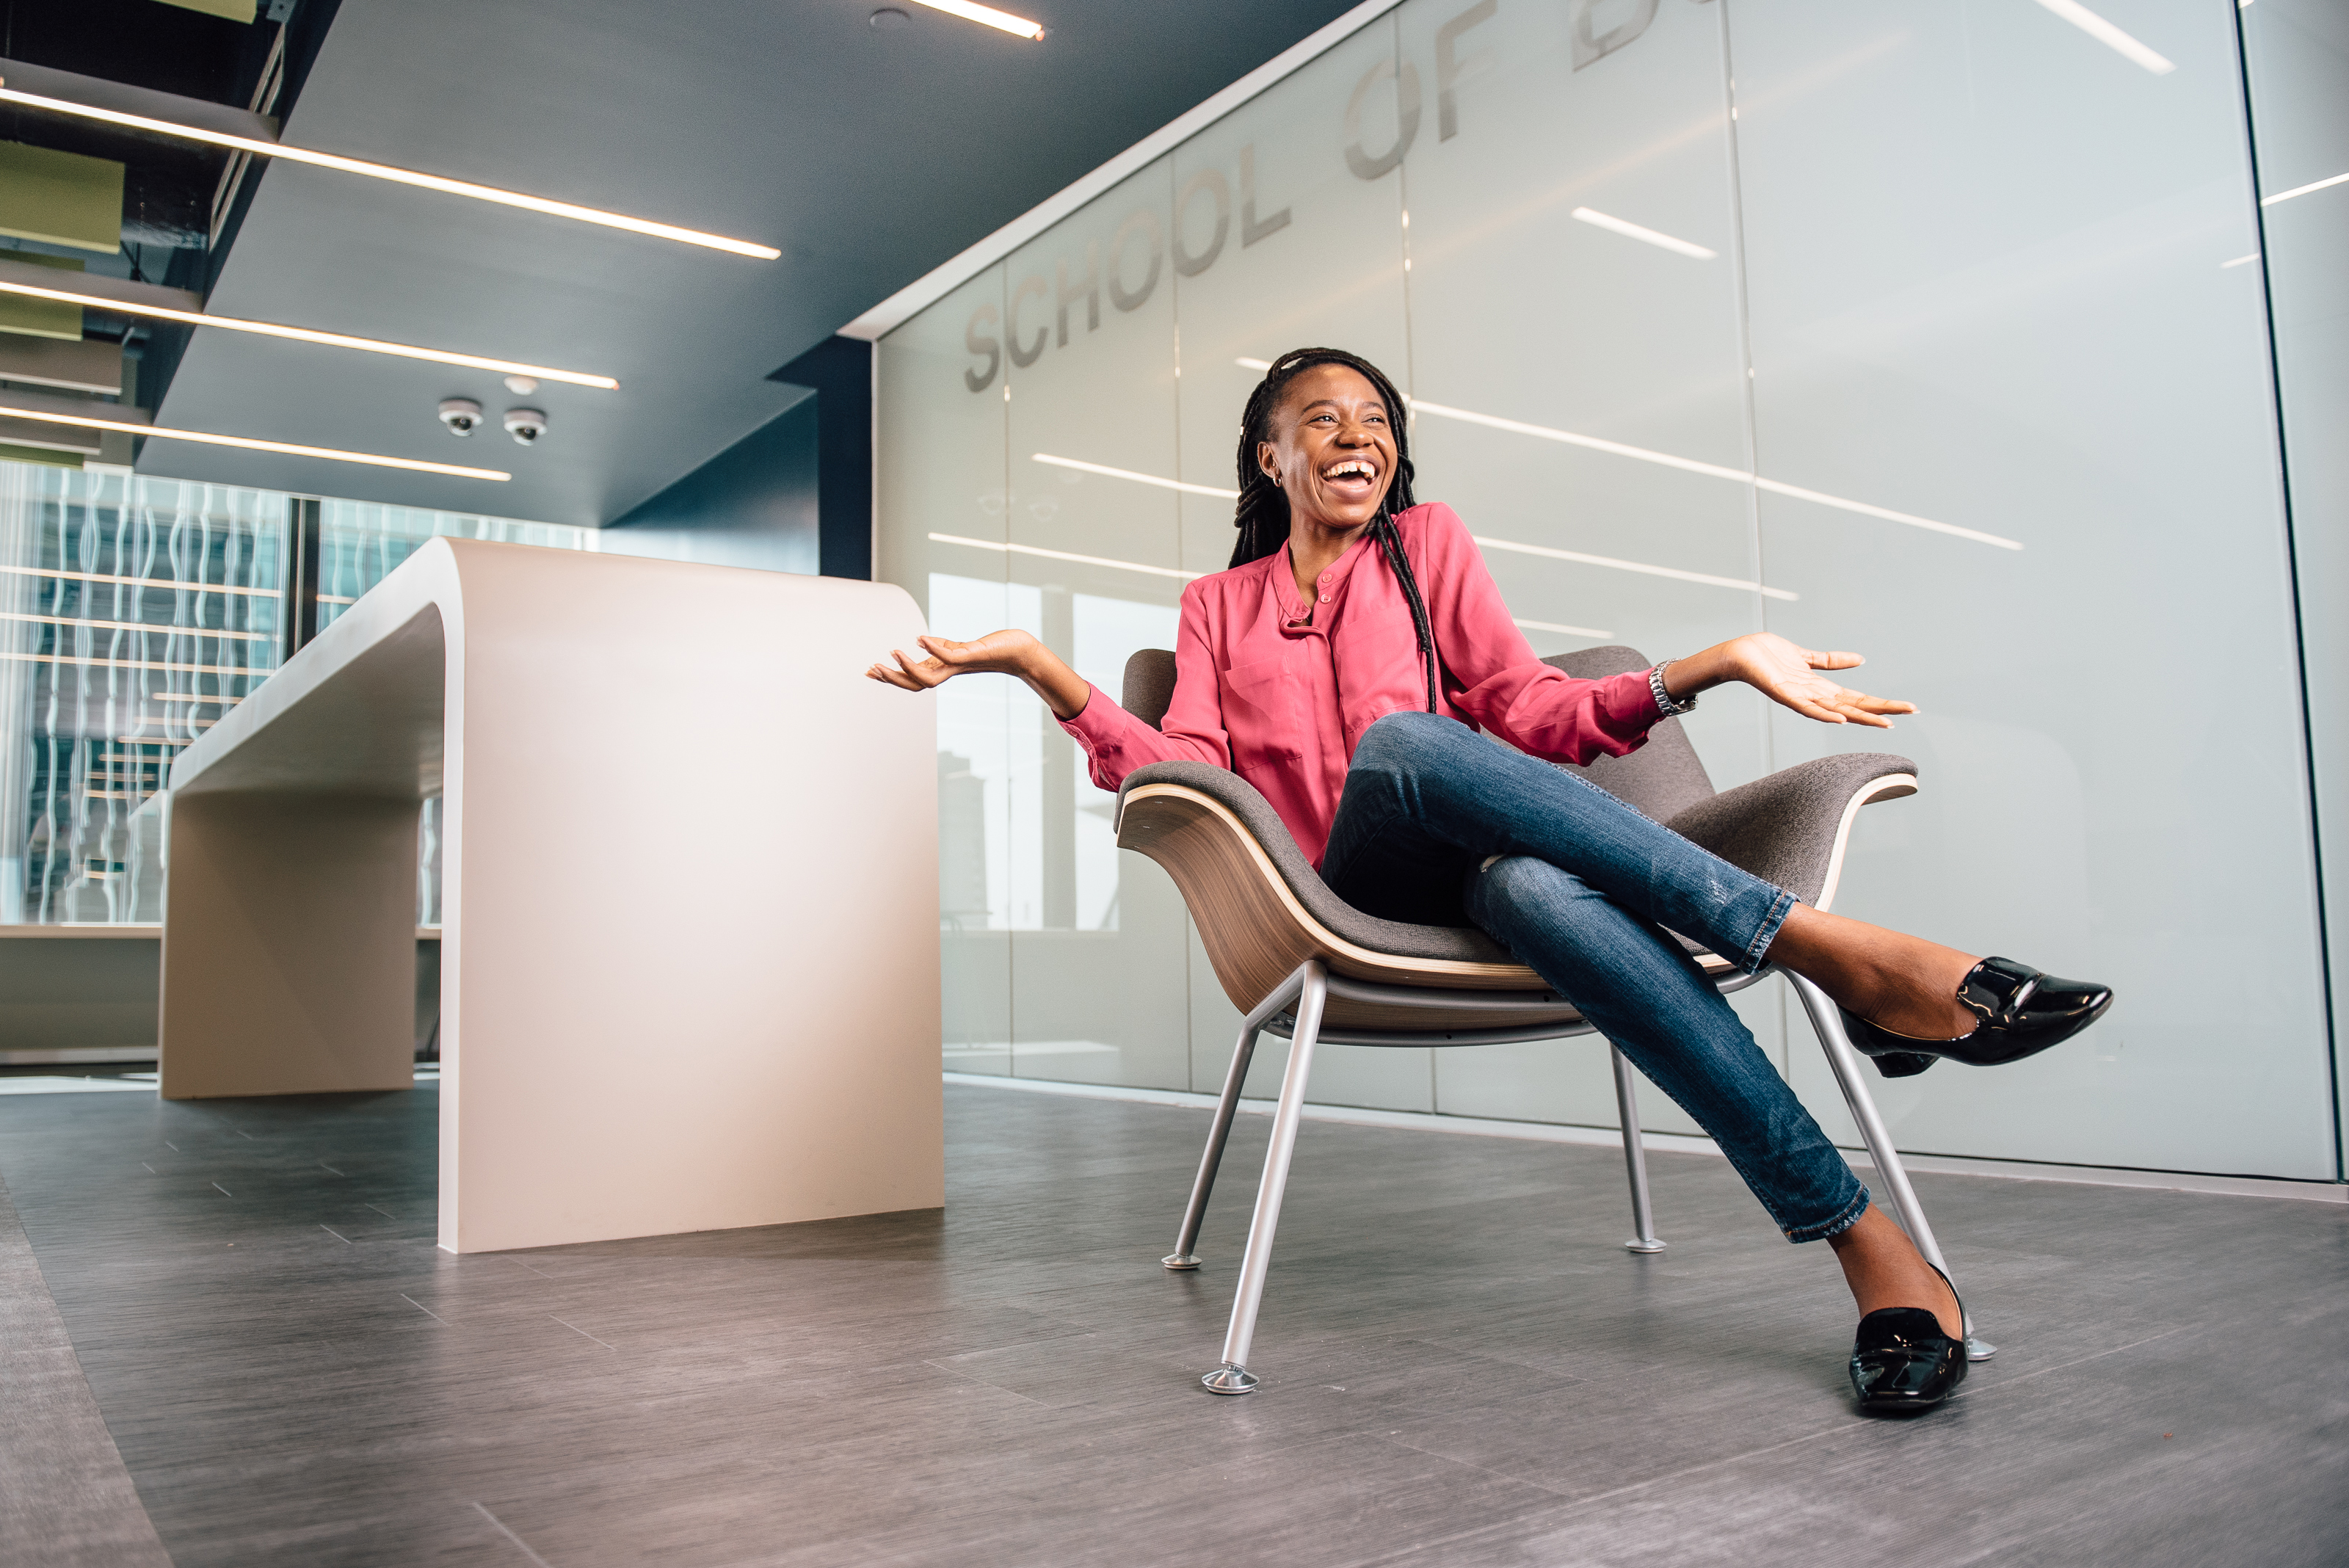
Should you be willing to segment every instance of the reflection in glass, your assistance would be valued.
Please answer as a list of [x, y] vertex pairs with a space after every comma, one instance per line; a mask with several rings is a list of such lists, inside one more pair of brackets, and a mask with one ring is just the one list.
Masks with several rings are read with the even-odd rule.
[[161, 789], [171, 759], [254, 691], [279, 661], [287, 498], [257, 490], [138, 477], [119, 470], [75, 470], [0, 462], [0, 925], [158, 920], [161, 896]]

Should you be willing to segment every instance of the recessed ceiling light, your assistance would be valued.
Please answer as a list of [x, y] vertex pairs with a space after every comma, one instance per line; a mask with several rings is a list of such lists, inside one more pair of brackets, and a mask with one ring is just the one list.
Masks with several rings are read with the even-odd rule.
[[230, 317], [14, 282], [0, 279], [0, 293], [78, 305], [86, 308], [241, 332], [552, 380], [602, 389], [616, 389], [619, 382], [611, 378], [270, 323]]
[[[781, 257], [776, 248], [647, 220], [276, 142], [266, 141], [22, 92], [0, 84], [0, 100], [234, 150], [254, 156], [300, 162], [586, 223], [768, 260]], [[974, 13], [988, 9], [974, 5], [964, 8]]]
[[884, 7], [874, 11], [868, 18], [868, 26], [875, 31], [895, 30], [909, 24], [910, 18], [906, 12], [894, 7]]
[[929, 8], [984, 25], [1032, 41], [1040, 40], [1047, 31], [1042, 25], [969, 0], [913, 0]]
[[0, 418], [25, 420], [97, 430], [119, 431], [138, 436], [316, 458], [397, 469], [501, 482], [509, 481], [512, 475], [504, 472], [206, 432], [201, 432], [21, 408], [0, 403]]

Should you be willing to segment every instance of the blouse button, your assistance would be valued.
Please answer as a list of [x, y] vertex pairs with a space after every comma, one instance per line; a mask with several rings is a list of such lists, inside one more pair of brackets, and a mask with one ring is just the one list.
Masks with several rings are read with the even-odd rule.
[[1324, 594], [1320, 596], [1319, 602], [1324, 603], [1328, 603], [1331, 602], [1331, 595]]

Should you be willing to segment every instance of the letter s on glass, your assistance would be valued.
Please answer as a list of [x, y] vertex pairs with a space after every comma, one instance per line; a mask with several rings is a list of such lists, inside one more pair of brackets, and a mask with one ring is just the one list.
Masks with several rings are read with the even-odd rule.
[[999, 342], [993, 335], [982, 336], [979, 329], [983, 325], [991, 325], [999, 315], [994, 305], [980, 305], [966, 326], [966, 348], [972, 355], [985, 357], [987, 363], [984, 373], [968, 368], [963, 374], [966, 386], [973, 394], [984, 391], [993, 381], [1001, 366], [1001, 354]]
[[[1392, 59], [1382, 59], [1373, 65], [1358, 84], [1350, 99], [1345, 119], [1345, 157], [1351, 173], [1363, 180], [1376, 180], [1401, 164], [1418, 130], [1421, 110], [1420, 80], [1414, 66], [1407, 61], [1402, 64], [1399, 76]], [[1366, 153], [1361, 144], [1361, 119], [1364, 102], [1373, 87], [1392, 77], [1397, 80], [1397, 136], [1392, 149], [1374, 158]]]

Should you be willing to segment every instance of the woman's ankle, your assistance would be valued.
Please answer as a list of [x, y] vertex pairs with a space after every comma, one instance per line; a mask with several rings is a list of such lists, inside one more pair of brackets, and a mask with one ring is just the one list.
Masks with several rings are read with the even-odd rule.
[[1970, 1031], [1975, 1020], [1956, 1000], [1960, 985], [1977, 958], [1887, 929], [1827, 914], [1797, 902], [1790, 911], [1764, 958], [1813, 981], [1847, 1011], [1889, 1030], [1925, 1041], [1955, 1038]]
[[1962, 1337], [1961, 1313], [1953, 1289], [1920, 1254], [1904, 1231], [1881, 1210], [1871, 1205], [1851, 1227], [1829, 1239], [1861, 1316], [1893, 1306], [1933, 1311], [1946, 1335]]

